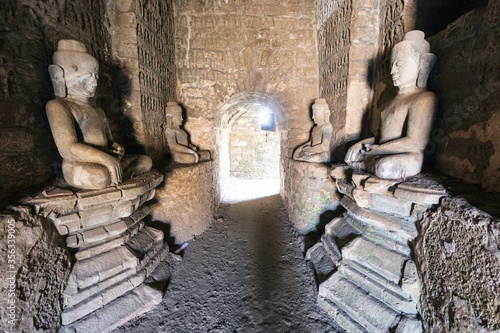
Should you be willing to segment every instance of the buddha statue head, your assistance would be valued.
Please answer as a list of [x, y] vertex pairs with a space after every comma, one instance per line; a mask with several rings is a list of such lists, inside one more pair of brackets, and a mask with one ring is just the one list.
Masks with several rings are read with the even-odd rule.
[[329, 107], [326, 101], [326, 99], [322, 98], [317, 98], [312, 106], [313, 115], [312, 116], [313, 121], [317, 124], [321, 124], [329, 121], [330, 116], [330, 112]]
[[428, 77], [436, 59], [435, 55], [430, 52], [430, 44], [424, 39], [425, 35], [422, 31], [417, 30], [413, 30], [406, 33], [402, 41], [395, 45], [391, 57], [391, 73], [394, 85], [400, 89], [400, 92], [404, 92], [418, 88], [425, 88], [426, 86]]
[[81, 42], [74, 40], [59, 40], [57, 50], [54, 52], [53, 59], [54, 64], [49, 66], [49, 71], [53, 84], [56, 97], [65, 97], [72, 94], [81, 95], [84, 97], [93, 97], [97, 86], [98, 62], [94, 57], [87, 53], [87, 49]]
[[167, 127], [172, 129], [172, 126], [181, 126], [183, 121], [182, 113], [182, 109], [177, 103], [173, 101], [169, 101], [168, 103], [167, 101], [166, 112]]

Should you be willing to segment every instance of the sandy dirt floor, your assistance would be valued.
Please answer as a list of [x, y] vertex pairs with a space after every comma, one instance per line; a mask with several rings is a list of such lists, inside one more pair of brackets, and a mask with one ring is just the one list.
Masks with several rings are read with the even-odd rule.
[[279, 333], [283, 332], [304, 333], [341, 332], [337, 325], [316, 304], [316, 286], [313, 273], [303, 257], [299, 240], [288, 220], [281, 198], [276, 195], [270, 197], [226, 205], [221, 207], [214, 222], [208, 231], [189, 243], [188, 247], [184, 250], [183, 261], [174, 272], [162, 303], [145, 315], [129, 322], [114, 332], [150, 332], [181, 333], [185, 332], [252, 333], [260, 332]]

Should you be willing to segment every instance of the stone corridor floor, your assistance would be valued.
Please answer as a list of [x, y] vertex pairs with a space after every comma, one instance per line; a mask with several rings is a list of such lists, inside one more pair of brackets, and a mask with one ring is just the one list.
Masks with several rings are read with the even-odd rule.
[[274, 333], [306, 333], [341, 332], [337, 325], [316, 305], [316, 286], [312, 270], [308, 267], [301, 251], [300, 242], [289, 223], [281, 198], [278, 195], [221, 206], [211, 228], [191, 242], [184, 251], [183, 261], [175, 270], [162, 303], [148, 313], [129, 322], [113, 332], [146, 332], [182, 333], [186, 332], [249, 333], [265, 332]]

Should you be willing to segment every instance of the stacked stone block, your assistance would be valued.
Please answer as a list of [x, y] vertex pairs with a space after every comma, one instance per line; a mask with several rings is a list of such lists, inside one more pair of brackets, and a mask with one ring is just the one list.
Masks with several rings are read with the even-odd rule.
[[379, 179], [368, 174], [354, 173], [350, 182], [338, 177], [334, 171], [332, 175], [340, 192], [345, 194], [339, 203], [347, 210], [343, 215], [332, 220], [326, 227], [320, 244], [323, 248], [321, 255], [316, 254], [313, 258], [320, 258], [324, 261], [325, 255], [336, 265], [336, 271], [319, 285], [318, 304], [348, 332], [422, 332], [422, 326], [419, 315], [420, 284], [416, 265], [413, 260], [414, 242], [419, 235], [417, 225], [423, 213], [440, 202], [441, 197], [446, 195], [444, 188], [424, 175], [418, 175], [407, 181], [396, 181]]
[[66, 237], [66, 246], [74, 251], [74, 263], [62, 296], [63, 308], [60, 332], [108, 332], [129, 320], [149, 310], [162, 300], [162, 288], [168, 278], [164, 268], [172, 265], [173, 258], [170, 254], [168, 245], [164, 243], [164, 235], [162, 231], [145, 225], [144, 218], [150, 213], [150, 209], [143, 204], [155, 196], [155, 189], [163, 180], [163, 175], [154, 171], [117, 185], [102, 190], [73, 192], [68, 190], [60, 191], [46, 191], [43, 198], [26, 199], [24, 203], [33, 207], [39, 215], [52, 223], [60, 234]]

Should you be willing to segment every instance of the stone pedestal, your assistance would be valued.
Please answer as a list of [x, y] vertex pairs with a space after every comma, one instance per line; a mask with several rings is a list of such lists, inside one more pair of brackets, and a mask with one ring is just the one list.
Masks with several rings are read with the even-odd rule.
[[444, 188], [424, 175], [418, 175], [404, 182], [379, 179], [368, 174], [355, 172], [349, 180], [342, 178], [335, 179], [336, 185], [342, 194], [341, 205], [346, 209], [346, 213], [330, 222], [325, 228], [325, 233], [322, 237], [322, 245], [337, 267], [337, 271], [319, 286], [318, 304], [328, 313], [348, 332], [422, 332], [422, 325], [418, 318], [418, 306], [421, 288], [416, 265], [412, 259], [414, 254], [414, 241], [419, 235], [416, 225], [426, 210], [439, 204], [441, 197], [448, 195]]
[[[54, 225], [59, 233], [65, 237], [67, 247], [73, 249], [75, 263], [72, 267], [65, 289], [62, 295], [63, 311], [61, 317], [62, 326], [59, 332], [108, 332], [137, 316], [149, 310], [160, 302], [163, 296], [162, 289], [169, 277], [154, 271], [158, 269], [164, 270], [166, 266], [172, 266], [178, 259], [170, 254], [168, 245], [163, 240], [164, 232], [145, 225], [144, 218], [150, 213], [150, 209], [143, 204], [154, 197], [156, 187], [163, 181], [163, 174], [153, 171], [112, 187], [101, 190], [72, 192], [68, 190], [60, 192], [54, 197], [50, 193], [40, 198], [25, 199], [23, 203], [33, 207], [37, 214]], [[164, 276], [159, 280], [154, 276]]]
[[213, 162], [202, 162], [202, 163], [191, 165], [171, 165], [165, 172], [165, 181], [162, 187], [157, 189], [155, 199], [155, 203], [151, 205], [153, 220], [157, 223], [165, 224], [170, 236], [176, 244], [181, 244], [190, 240], [207, 230], [211, 223], [213, 216], [213, 212], [215, 205], [215, 191], [213, 177]]
[[339, 197], [336, 193], [336, 187], [329, 174], [329, 167], [323, 164], [302, 162], [290, 159], [288, 163], [289, 170], [287, 180], [285, 187], [285, 199], [287, 211], [290, 219], [300, 234], [305, 235], [311, 232], [316, 232], [321, 220], [321, 215], [329, 211], [335, 211], [339, 206]]

